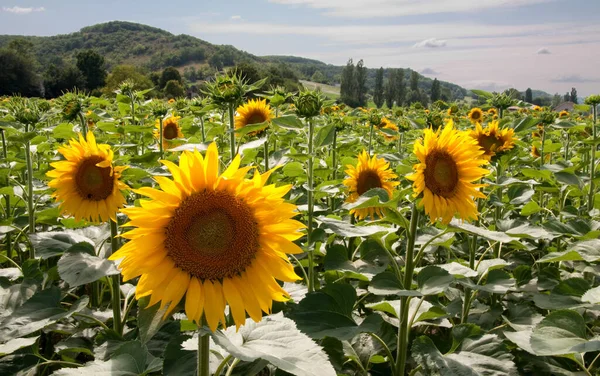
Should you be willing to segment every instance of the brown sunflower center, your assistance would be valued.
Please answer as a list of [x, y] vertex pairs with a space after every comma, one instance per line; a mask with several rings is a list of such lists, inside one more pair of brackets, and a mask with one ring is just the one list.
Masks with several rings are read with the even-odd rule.
[[426, 187], [437, 195], [448, 198], [452, 196], [458, 184], [458, 168], [452, 156], [446, 152], [442, 151], [434, 151], [426, 157], [426, 167], [424, 173]]
[[493, 151], [498, 149], [502, 144], [502, 140], [498, 139], [495, 135], [480, 135], [478, 139], [478, 142], [480, 146], [484, 149], [486, 154], [488, 154]]
[[192, 195], [182, 201], [166, 228], [166, 235], [165, 246], [169, 255], [178, 267], [194, 276], [203, 280], [216, 280], [231, 277], [244, 271], [254, 258], [259, 246], [259, 235], [258, 226], [251, 209], [245, 202], [224, 191], [209, 191], [205, 190]]
[[110, 196], [113, 190], [114, 184], [114, 176], [111, 175], [111, 167], [99, 167], [95, 165], [105, 160], [99, 156], [93, 156], [84, 160], [79, 166], [75, 177], [76, 189], [81, 197], [88, 200], [99, 201], [103, 200]]
[[253, 112], [252, 112], [248, 118], [247, 123], [247, 125], [258, 124], [265, 122], [267, 118], [264, 113], [257, 111]]
[[475, 111], [471, 113], [471, 119], [475, 120], [479, 120], [480, 119], [482, 114], [478, 111]]
[[177, 138], [178, 134], [178, 129], [177, 125], [171, 123], [164, 125], [163, 134], [163, 138], [169, 140], [171, 140]]
[[361, 195], [373, 188], [382, 188], [382, 182], [376, 170], [365, 170], [360, 173], [357, 179], [357, 194]]

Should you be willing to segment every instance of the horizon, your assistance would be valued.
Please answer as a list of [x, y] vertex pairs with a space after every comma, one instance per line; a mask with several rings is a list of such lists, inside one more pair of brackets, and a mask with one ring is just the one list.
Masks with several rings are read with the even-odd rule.
[[[214, 4], [191, 4], [178, 0], [169, 3], [169, 9], [187, 9], [184, 17], [155, 15], [165, 14], [164, 3], [149, 1], [142, 6], [126, 3], [102, 4], [69, 1], [16, 1], [0, 6], [0, 34], [47, 36], [77, 32], [84, 27], [117, 20], [139, 23], [159, 28], [174, 34], [187, 34], [214, 44], [228, 44], [257, 56], [275, 55], [304, 57], [335, 65], [345, 65], [350, 57], [355, 61], [362, 59], [368, 68], [410, 68], [428, 77], [457, 84], [467, 89], [501, 91], [513, 87], [521, 91], [529, 88], [562, 95], [574, 86], [581, 97], [599, 92], [600, 76], [595, 70], [600, 53], [600, 2], [586, 0], [491, 0], [476, 2], [465, 0], [425, 0], [414, 6], [407, 0], [377, 0], [374, 6], [365, 9], [360, 0], [272, 0], [249, 4], [238, 0]], [[121, 17], [122, 14], [135, 14], [135, 17]]]

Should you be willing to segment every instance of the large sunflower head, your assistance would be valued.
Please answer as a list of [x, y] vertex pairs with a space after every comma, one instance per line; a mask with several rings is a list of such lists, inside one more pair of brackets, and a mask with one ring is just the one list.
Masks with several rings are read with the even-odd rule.
[[[167, 148], [171, 146], [173, 140], [184, 137], [178, 122], [181, 117], [179, 116], [171, 116], [163, 120], [163, 147]], [[160, 140], [160, 121], [158, 118], [155, 122], [155, 126], [154, 135], [156, 139]]]
[[293, 241], [303, 236], [300, 231], [305, 225], [292, 219], [296, 214], [296, 206], [285, 202], [282, 197], [291, 189], [290, 185], [283, 186], [265, 185], [273, 169], [261, 175], [256, 170], [252, 179], [245, 178], [251, 167], [240, 168], [240, 157], [236, 156], [227, 169], [219, 175], [219, 159], [216, 143], [211, 143], [204, 158], [198, 151], [182, 153], [178, 165], [168, 161], [162, 161], [172, 174], [172, 179], [161, 176], [154, 177], [160, 189], [146, 187], [135, 191], [151, 199], [141, 201], [141, 207], [132, 207], [121, 210], [131, 219], [127, 225], [135, 228], [121, 236], [130, 240], [111, 259], [123, 259], [119, 265], [125, 281], [140, 276], [136, 291], [137, 299], [151, 294], [150, 305], [161, 302], [161, 308], [169, 305], [165, 316], [174, 311], [180, 301], [184, 300], [186, 316], [199, 324], [203, 315], [212, 331], [216, 330], [220, 321], [225, 325], [224, 309], [228, 303], [237, 328], [245, 322], [246, 312], [255, 321], [260, 321], [262, 314], [271, 312], [273, 301], [286, 301], [289, 295], [279, 286], [276, 280], [292, 282], [299, 279], [288, 259], [287, 253], [303, 253]]
[[483, 111], [479, 108], [473, 108], [468, 114], [468, 116], [469, 120], [473, 123], [481, 123], [483, 120]]
[[[348, 187], [349, 193], [346, 202], [350, 203], [354, 202], [363, 194], [371, 189], [378, 188], [384, 189], [387, 193], [390, 199], [393, 195], [393, 190], [399, 183], [393, 179], [398, 177], [389, 167], [389, 163], [382, 158], [377, 158], [375, 154], [371, 159], [365, 150], [358, 155], [358, 164], [355, 166], [351, 165], [347, 165], [347, 169], [345, 172], [350, 176], [342, 182]], [[360, 220], [365, 219], [368, 215], [375, 219], [375, 216], [384, 217], [381, 208], [362, 208], [358, 209], [351, 209], [350, 213]]]
[[86, 139], [79, 133], [79, 141], [72, 139], [69, 144], [57, 149], [63, 155], [66, 160], [50, 163], [54, 169], [47, 172], [47, 176], [52, 178], [48, 185], [56, 190], [53, 195], [60, 204], [61, 212], [75, 216], [75, 220], [86, 220], [94, 222], [106, 221], [110, 218], [116, 221], [116, 211], [125, 205], [125, 198], [120, 191], [129, 188], [119, 180], [121, 173], [128, 167], [113, 167], [113, 152], [108, 144], [97, 144], [93, 133], [89, 130]]
[[[273, 117], [270, 105], [266, 103], [266, 100], [262, 99], [253, 99], [241, 106], [237, 107], [237, 114], [235, 118], [235, 128], [240, 129], [251, 125], [264, 123], [270, 121]], [[265, 128], [247, 133], [250, 136], [257, 135], [263, 132], [266, 127]]]
[[514, 148], [514, 130], [510, 128], [499, 129], [499, 125], [498, 121], [493, 121], [488, 124], [486, 128], [483, 128], [480, 123], [476, 123], [476, 128], [470, 132], [471, 137], [475, 139], [480, 147], [484, 152], [483, 156], [488, 159], [500, 152]]
[[414, 152], [420, 162], [414, 166], [415, 173], [406, 178], [413, 181], [414, 197], [422, 196], [421, 205], [425, 207], [425, 211], [429, 216], [432, 223], [441, 218], [443, 223], [447, 224], [457, 212], [461, 219], [471, 220], [477, 218], [478, 212], [473, 198], [482, 198], [486, 196], [477, 189], [485, 185], [473, 183], [489, 173], [486, 169], [479, 167], [489, 162], [483, 157], [483, 152], [475, 140], [467, 133], [456, 130], [451, 119], [445, 127], [435, 132], [431, 129], [425, 129], [423, 141], [417, 140], [414, 145]]
[[399, 130], [398, 126], [390, 121], [390, 120], [386, 118], [382, 118], [381, 122], [382, 126], [380, 128], [381, 134], [382, 134], [386, 142], [391, 142], [395, 141], [399, 139], [399, 135], [391, 135], [381, 131], [381, 129], [386, 129], [392, 131], [398, 132]]

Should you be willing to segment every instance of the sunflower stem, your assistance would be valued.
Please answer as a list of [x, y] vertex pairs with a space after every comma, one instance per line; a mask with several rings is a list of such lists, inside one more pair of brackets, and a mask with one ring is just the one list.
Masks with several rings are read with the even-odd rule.
[[369, 140], [368, 145], [368, 152], [369, 156], [371, 156], [372, 146], [373, 128], [374, 128], [373, 124], [370, 124]]
[[3, 128], [0, 128], [0, 133], [2, 141], [3, 156], [6, 161], [7, 162], [8, 162], [7, 157], [8, 159], [7, 152], [7, 147], [5, 134]]
[[597, 109], [595, 104], [592, 105], [593, 109], [593, 117], [592, 132], [593, 142], [591, 146], [590, 163], [589, 167], [590, 173], [590, 182], [588, 202], [588, 211], [591, 211], [594, 207], [594, 194], [595, 194], [594, 190], [595, 164], [596, 164], [595, 155], [597, 146], [596, 142], [597, 134], [596, 129]]
[[267, 133], [264, 145], [264, 164], [265, 172], [269, 171], [269, 158], [268, 139], [268, 135]]
[[[500, 179], [502, 175], [503, 171], [502, 166], [499, 159], [496, 164], [496, 173], [497, 195], [497, 199], [500, 204], [502, 203], [502, 193], [503, 195], [502, 187], [498, 184], [500, 184]], [[495, 211], [494, 222], [497, 226], [498, 221], [501, 219], [501, 214], [502, 206], [496, 206]], [[500, 244], [498, 241], [495, 246], [495, 252], [496, 258], [500, 258]]]
[[163, 122], [163, 118], [162, 115], [159, 119], [159, 147], [160, 157], [162, 160], [163, 156], [163, 144], [164, 136], [163, 132], [164, 132]]
[[202, 334], [204, 325], [206, 324], [206, 320], [204, 316], [202, 316], [201, 323], [201, 328], [198, 334], [198, 342], [197, 365], [197, 376], [210, 376], [209, 365], [210, 343], [210, 338], [208, 333]]
[[131, 110], [132, 124], [136, 125], [135, 112], [135, 97], [133, 93], [131, 93], [130, 96], [131, 106]]
[[235, 128], [234, 107], [234, 103], [229, 103], [228, 106], [229, 116], [230, 130], [229, 128], [230, 136], [230, 154], [231, 160], [233, 160], [235, 156], [236, 152], [235, 137]]
[[[112, 303], [113, 317], [113, 327], [114, 331], [121, 335], [123, 330], [123, 327], [121, 317], [120, 277], [120, 274], [110, 276], [111, 286]], [[110, 224], [111, 236], [111, 251], [113, 254], [117, 251], [119, 247], [118, 232], [118, 225], [116, 221], [111, 219], [109, 220]]]
[[[471, 290], [465, 287], [464, 294], [464, 298], [462, 314], [461, 319], [461, 323], [467, 323], [471, 302]], [[477, 246], [478, 236], [476, 235], [472, 235], [471, 240], [469, 244], [469, 267], [473, 270], [475, 270], [475, 266]], [[479, 200], [477, 206], [477, 210], [479, 214], [483, 208], [484, 200]], [[479, 226], [480, 222], [480, 218], [479, 217], [474, 225]]]
[[[8, 162], [7, 147], [6, 140], [3, 128], [0, 128], [0, 132], [2, 143], [3, 157], [8, 166]], [[6, 235], [7, 249], [7, 257], [12, 260], [12, 249], [11, 234], [9, 231]], [[5, 195], [5, 210], [7, 219], [11, 217], [11, 208], [10, 195]], [[9, 178], [7, 175], [6, 182], [6, 186], [9, 186]]]
[[87, 123], [85, 119], [83, 114], [80, 111], [78, 114], [80, 121], [82, 132], [84, 139], [87, 139]]
[[545, 126], [543, 126], [541, 132], [541, 138], [540, 157], [540, 168], [543, 167], [544, 163], [544, 147], [546, 134], [545, 133]]
[[[396, 365], [395, 363], [396, 376], [404, 376], [405, 372], [408, 350], [408, 342], [410, 333], [409, 312], [409, 307], [410, 297], [406, 296], [401, 298], [400, 315], [398, 330], [397, 346]], [[416, 235], [419, 219], [419, 211], [414, 201], [411, 213], [410, 230], [408, 234], [408, 239], [407, 243], [405, 271], [403, 281], [404, 289], [411, 290], [414, 270], [414, 252]]]
[[[33, 185], [33, 177], [32, 158], [30, 150], [30, 142], [28, 139], [25, 144], [25, 153], [27, 169], [27, 181], [28, 191], [27, 195], [28, 211], [29, 223], [28, 230], [29, 234], [35, 234], [35, 213], [34, 208]], [[30, 260], [35, 258], [34, 250], [32, 246], [29, 247], [30, 252], [29, 254]], [[29, 125], [26, 125], [26, 132], [29, 132]]]
[[204, 119], [202, 115], [200, 118], [201, 134], [202, 143], [206, 143], [205, 134]]
[[313, 142], [314, 124], [312, 118], [307, 119], [309, 125], [308, 140], [308, 165], [307, 169], [308, 174], [307, 191], [308, 218], [307, 229], [307, 235], [308, 267], [308, 292], [314, 292], [314, 249], [311, 249], [312, 226], [314, 206], [313, 189]]
[[332, 150], [332, 180], [335, 180], [337, 177], [337, 130], [338, 129], [334, 128], [333, 133], [333, 138], [331, 152]]

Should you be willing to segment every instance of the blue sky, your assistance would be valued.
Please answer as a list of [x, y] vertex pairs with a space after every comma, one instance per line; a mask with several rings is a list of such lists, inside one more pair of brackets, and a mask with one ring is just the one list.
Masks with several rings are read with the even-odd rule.
[[576, 86], [581, 97], [600, 91], [600, 0], [291, 0], [215, 1], [147, 0], [143, 2], [130, 0], [111, 1], [65, 0], [0, 0], [0, 34], [50, 35], [74, 32], [85, 26], [112, 20], [124, 20], [142, 23], [161, 28], [176, 34], [189, 34], [216, 44], [230, 44], [256, 55], [294, 55], [312, 58], [341, 66], [351, 57], [356, 61], [362, 58], [368, 67], [409, 67], [429, 76], [457, 83], [467, 88], [498, 90], [513, 87], [523, 90], [529, 87], [562, 94]]

